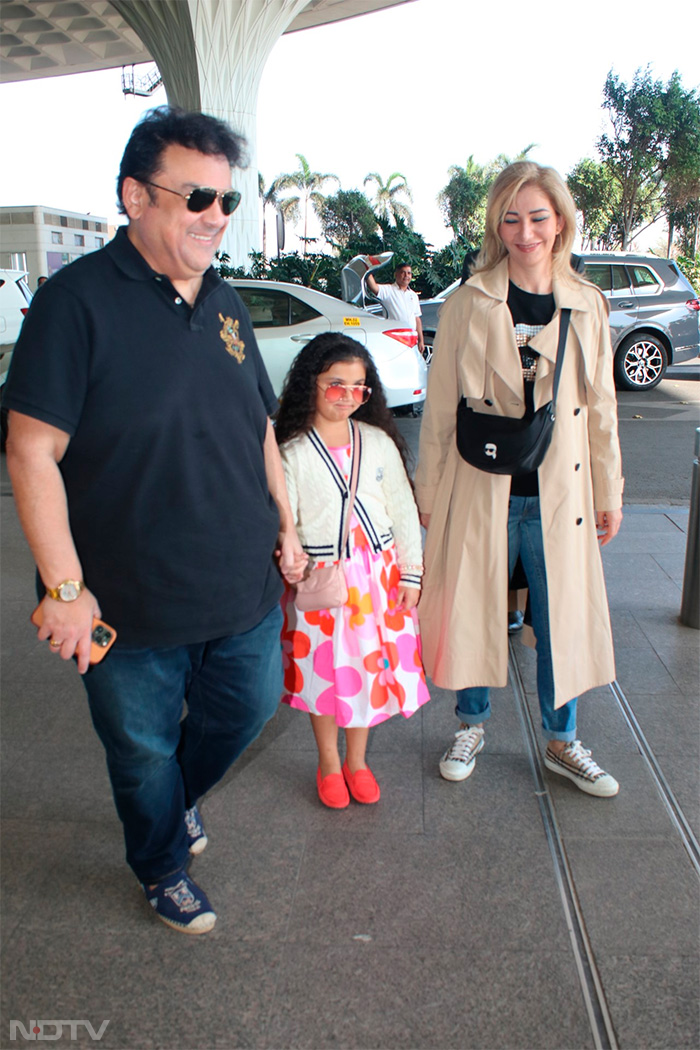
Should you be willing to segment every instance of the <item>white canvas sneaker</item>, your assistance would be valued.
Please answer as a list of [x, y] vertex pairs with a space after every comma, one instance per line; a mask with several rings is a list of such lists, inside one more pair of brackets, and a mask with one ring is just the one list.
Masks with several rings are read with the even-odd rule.
[[619, 784], [614, 778], [599, 767], [591, 757], [591, 750], [584, 748], [580, 740], [571, 741], [558, 755], [547, 746], [544, 759], [545, 766], [551, 771], [569, 779], [583, 792], [599, 797], [613, 797], [619, 792]]
[[439, 770], [442, 777], [450, 781], [461, 781], [467, 779], [474, 770], [476, 756], [484, 746], [484, 728], [462, 724], [455, 735], [455, 740], [445, 753], [439, 763]]

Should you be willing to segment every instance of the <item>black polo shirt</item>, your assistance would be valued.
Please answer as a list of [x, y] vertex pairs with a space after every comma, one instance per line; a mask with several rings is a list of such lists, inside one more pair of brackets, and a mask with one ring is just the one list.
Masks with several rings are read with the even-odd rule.
[[121, 227], [112, 243], [62, 269], [42, 289], [27, 316], [14, 353], [3, 402], [9, 408], [54, 425], [72, 437], [60, 466], [67, 493], [71, 527], [87, 584], [100, 603], [104, 619], [116, 628], [121, 646], [166, 646], [200, 642], [247, 631], [257, 625], [279, 598], [282, 586], [272, 558], [279, 526], [278, 512], [267, 487], [263, 449], [268, 415], [274, 411], [276, 401], [255, 340], [249, 316], [237, 293], [211, 269], [206, 273], [193, 309], [182, 299], [166, 277], [153, 272]]

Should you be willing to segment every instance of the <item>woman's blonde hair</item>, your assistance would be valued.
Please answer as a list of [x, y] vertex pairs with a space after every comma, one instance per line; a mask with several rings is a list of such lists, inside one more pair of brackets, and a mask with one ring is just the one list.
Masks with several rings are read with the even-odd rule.
[[499, 228], [521, 189], [526, 186], [534, 186], [548, 197], [555, 212], [563, 221], [562, 230], [557, 234], [552, 251], [553, 274], [560, 278], [581, 280], [570, 266], [570, 255], [576, 233], [576, 208], [569, 190], [561, 176], [552, 168], [539, 165], [531, 161], [516, 161], [505, 168], [498, 176], [491, 187], [487, 203], [484, 240], [478, 257], [472, 269], [472, 273], [492, 270], [508, 253], [499, 234]]

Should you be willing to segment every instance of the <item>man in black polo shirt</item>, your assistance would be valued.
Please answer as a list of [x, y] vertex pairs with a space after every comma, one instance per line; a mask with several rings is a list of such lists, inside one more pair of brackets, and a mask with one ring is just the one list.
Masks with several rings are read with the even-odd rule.
[[196, 801], [217, 782], [275, 712], [281, 692], [279, 577], [274, 551], [287, 578], [298, 578], [304, 559], [292, 524], [277, 447], [269, 417], [276, 403], [245, 309], [235, 291], [218, 277], [210, 263], [241, 195], [231, 188], [231, 169], [239, 163], [244, 142], [218, 119], [166, 108], [153, 111], [134, 129], [123, 156], [118, 182], [119, 204], [130, 220], [109, 245], [62, 270], [38, 293], [17, 344], [3, 402], [10, 409], [7, 457], [18, 510], [45, 591], [39, 636], [66, 660], [75, 655], [80, 673], [87, 672], [93, 617], [103, 617], [119, 634], [113, 650], [84, 677], [93, 722], [105, 748], [116, 805], [124, 827], [127, 858], [161, 920], [177, 929], [198, 934], [212, 929], [216, 918], [204, 893], [186, 874], [187, 861], [207, 844]]

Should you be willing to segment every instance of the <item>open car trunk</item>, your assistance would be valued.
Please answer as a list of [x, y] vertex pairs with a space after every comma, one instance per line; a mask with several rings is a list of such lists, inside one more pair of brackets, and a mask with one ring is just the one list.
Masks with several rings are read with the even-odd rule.
[[388, 317], [387, 310], [377, 297], [372, 294], [366, 284], [367, 275], [376, 271], [387, 265], [394, 256], [394, 252], [383, 252], [376, 256], [368, 255], [359, 255], [354, 257], [343, 269], [341, 273], [341, 293], [343, 300], [379, 316]]

